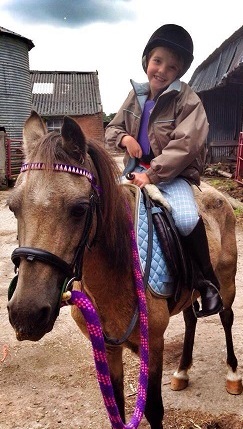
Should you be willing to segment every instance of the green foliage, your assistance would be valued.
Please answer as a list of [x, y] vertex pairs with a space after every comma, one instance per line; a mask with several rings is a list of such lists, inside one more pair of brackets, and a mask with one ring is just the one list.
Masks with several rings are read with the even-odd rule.
[[116, 114], [117, 113], [110, 113], [109, 115], [105, 115], [107, 114], [103, 112], [103, 122], [107, 122], [108, 123], [113, 119]]
[[242, 207], [238, 207], [234, 209], [235, 216], [238, 217], [243, 217], [243, 208]]
[[222, 181], [219, 179], [211, 179], [210, 181], [210, 185], [216, 188], [217, 188], [221, 185]]

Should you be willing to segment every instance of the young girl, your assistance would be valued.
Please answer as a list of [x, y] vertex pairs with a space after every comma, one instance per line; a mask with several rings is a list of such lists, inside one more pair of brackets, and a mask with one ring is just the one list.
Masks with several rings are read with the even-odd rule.
[[133, 89], [114, 118], [106, 128], [106, 143], [110, 146], [116, 146], [125, 150], [125, 166], [130, 158], [138, 158], [139, 162], [133, 173], [135, 178], [131, 181], [141, 188], [150, 183], [156, 184], [172, 207], [172, 216], [185, 244], [196, 262], [203, 276], [199, 282], [197, 288], [201, 293], [202, 309], [197, 313], [197, 317], [208, 316], [220, 312], [223, 308], [221, 297], [218, 292], [219, 284], [211, 264], [205, 228], [202, 219], [199, 215], [190, 183], [200, 185], [200, 175], [203, 170], [205, 155], [205, 141], [208, 131], [208, 124], [206, 114], [199, 98], [186, 83], [178, 80], [189, 68], [193, 59], [193, 44], [190, 34], [183, 28], [172, 23], [161, 27], [155, 31], [147, 43], [142, 56], [142, 64], [148, 79], [148, 83], [138, 84], [131, 80]]

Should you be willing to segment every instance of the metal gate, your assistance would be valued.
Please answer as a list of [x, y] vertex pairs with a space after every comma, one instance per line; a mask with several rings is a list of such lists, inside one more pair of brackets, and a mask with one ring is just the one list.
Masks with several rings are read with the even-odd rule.
[[20, 172], [20, 169], [24, 158], [22, 148], [22, 142], [21, 140], [13, 139], [8, 139], [8, 137], [5, 141], [6, 149], [6, 174], [8, 181], [16, 180], [17, 177]]
[[237, 157], [236, 172], [235, 176], [235, 180], [239, 183], [243, 185], [243, 132], [240, 132], [239, 139]]

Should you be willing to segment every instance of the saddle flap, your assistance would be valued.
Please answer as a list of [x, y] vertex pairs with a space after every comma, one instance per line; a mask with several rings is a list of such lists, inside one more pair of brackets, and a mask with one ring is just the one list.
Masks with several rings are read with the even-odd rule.
[[[140, 265], [144, 278], [150, 290], [159, 297], [168, 298], [174, 295], [174, 280], [173, 276], [169, 270], [164, 254], [163, 247], [161, 247], [157, 232], [152, 222], [152, 213], [151, 216], [152, 227], [149, 227], [149, 214], [148, 205], [152, 208], [152, 204], [145, 199], [144, 192], [140, 190], [140, 188], [135, 185], [129, 184], [123, 184], [123, 186], [128, 186], [129, 190], [132, 194], [135, 202], [134, 225], [140, 259]], [[151, 228], [151, 235], [150, 237], [149, 230]], [[150, 247], [150, 241], [151, 243], [151, 250]]]

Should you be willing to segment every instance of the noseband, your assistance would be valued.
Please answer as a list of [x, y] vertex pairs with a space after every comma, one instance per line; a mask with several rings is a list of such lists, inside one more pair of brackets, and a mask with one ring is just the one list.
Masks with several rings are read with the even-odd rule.
[[[14, 250], [11, 256], [11, 258], [15, 266], [15, 272], [20, 267], [21, 258], [25, 258], [28, 262], [39, 261], [52, 266], [63, 273], [66, 278], [62, 289], [62, 293], [67, 290], [72, 290], [72, 283], [81, 279], [82, 275], [82, 265], [85, 246], [88, 245], [88, 241], [93, 219], [93, 215], [97, 208], [100, 194], [100, 189], [96, 182], [96, 178], [87, 170], [77, 167], [64, 164], [53, 164], [52, 169], [56, 172], [65, 172], [73, 174], [77, 174], [81, 176], [85, 176], [91, 183], [93, 191], [90, 195], [88, 213], [87, 211], [83, 232], [75, 253], [72, 263], [69, 264], [54, 254], [48, 251], [42, 249], [29, 247], [19, 247]], [[20, 173], [31, 170], [45, 170], [47, 166], [43, 163], [32, 163], [28, 164], [23, 164]], [[17, 286], [17, 277], [16, 275], [9, 285], [8, 298], [10, 300]]]

